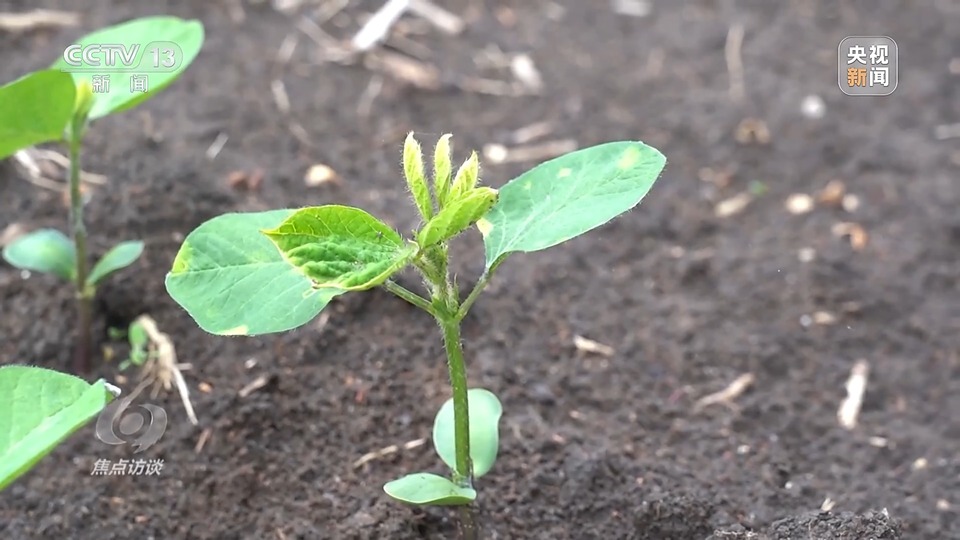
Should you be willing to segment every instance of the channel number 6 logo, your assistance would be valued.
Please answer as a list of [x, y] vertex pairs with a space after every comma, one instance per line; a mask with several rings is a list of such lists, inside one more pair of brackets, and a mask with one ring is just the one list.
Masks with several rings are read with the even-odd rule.
[[164, 433], [167, 423], [167, 415], [164, 409], [158, 406], [151, 404], [138, 405], [131, 409], [130, 405], [135, 395], [131, 395], [126, 398], [114, 401], [107, 406], [98, 417], [95, 432], [98, 439], [107, 444], [114, 445], [132, 444], [135, 448], [134, 453], [139, 453], [154, 445]]

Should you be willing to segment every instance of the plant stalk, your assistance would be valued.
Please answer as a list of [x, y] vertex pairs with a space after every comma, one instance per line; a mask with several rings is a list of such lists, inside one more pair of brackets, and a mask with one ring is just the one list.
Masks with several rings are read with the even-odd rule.
[[69, 147], [70, 167], [69, 179], [70, 199], [70, 226], [75, 247], [75, 280], [78, 316], [74, 358], [74, 370], [78, 373], [86, 373], [90, 367], [90, 358], [92, 323], [92, 309], [93, 289], [86, 286], [87, 276], [87, 239], [83, 216], [83, 198], [81, 192], [80, 171], [81, 173], [80, 152], [84, 121], [76, 117], [70, 129]]
[[447, 316], [441, 316], [439, 322], [442, 328], [453, 395], [455, 439], [456, 460], [455, 481], [463, 487], [472, 487], [472, 469], [470, 461], [469, 420], [466, 370], [460, 338], [460, 323]]
[[[445, 349], [447, 354], [448, 366], [453, 394], [456, 467], [453, 480], [462, 487], [472, 487], [473, 482], [472, 465], [470, 458], [469, 415], [466, 372], [460, 333], [460, 322], [453, 316], [444, 313], [437, 318], [443, 332]], [[465, 540], [477, 540], [479, 536], [479, 529], [476, 522], [472, 505], [468, 505], [460, 507], [460, 537]]]

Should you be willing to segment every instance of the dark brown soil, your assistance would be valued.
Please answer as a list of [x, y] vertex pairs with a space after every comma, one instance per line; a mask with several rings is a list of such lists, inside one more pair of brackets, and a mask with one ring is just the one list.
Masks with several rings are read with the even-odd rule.
[[[90, 476], [95, 460], [130, 458], [131, 449], [106, 446], [86, 427], [0, 496], [0, 537], [9, 539], [258, 538], [422, 539], [454, 536], [454, 511], [409, 509], [386, 498], [381, 484], [409, 471], [445, 472], [428, 444], [352, 467], [367, 452], [429, 436], [433, 414], [449, 393], [439, 334], [429, 318], [382, 291], [342, 297], [329, 308], [328, 322], [261, 339], [207, 336], [167, 295], [162, 282], [184, 233], [224, 211], [338, 203], [364, 207], [406, 232], [417, 224], [397, 170], [402, 136], [415, 129], [427, 143], [451, 131], [459, 157], [488, 143], [512, 144], [510, 133], [533, 122], [552, 121], [552, 138], [575, 138], [581, 147], [610, 140], [641, 139], [662, 149], [670, 161], [664, 175], [639, 210], [559, 248], [510, 260], [464, 325], [471, 384], [496, 391], [504, 404], [501, 460], [481, 484], [480, 515], [489, 539], [960, 539], [960, 212], [960, 139], [937, 140], [934, 126], [960, 122], [960, 10], [952, 2], [769, 2], [656, 2], [647, 18], [617, 16], [606, 1], [446, 1], [471, 22], [466, 33], [452, 38], [430, 27], [408, 36], [450, 81], [507, 75], [476, 66], [472, 58], [486, 46], [532, 55], [546, 83], [541, 97], [486, 96], [451, 87], [433, 91], [407, 87], [387, 75], [367, 117], [357, 111], [372, 74], [365, 67], [316, 63], [317, 46], [267, 2], [245, 3], [246, 19], [236, 23], [225, 1], [39, 2], [45, 7], [82, 10], [83, 27], [0, 35], [0, 74], [5, 81], [50, 62], [79, 34], [138, 15], [164, 13], [202, 19], [209, 39], [197, 62], [175, 86], [140, 109], [96, 123], [88, 138], [84, 168], [110, 176], [109, 187], [95, 189], [87, 211], [96, 255], [120, 239], [145, 238], [146, 256], [100, 289], [96, 340], [123, 353], [122, 344], [107, 341], [106, 329], [148, 312], [176, 341], [202, 426], [191, 426], [176, 394], [158, 397], [172, 421], [160, 442], [143, 454], [166, 462], [160, 477]], [[0, 361], [67, 368], [72, 344], [71, 294], [54, 280], [1, 266]], [[843, 96], [835, 81], [837, 45], [847, 35], [889, 35], [900, 44], [900, 87], [886, 99]], [[0, 167], [0, 225], [64, 226], [61, 195], [33, 186], [8, 163]], [[839, 178], [861, 203], [853, 213], [821, 204], [805, 216], [788, 214], [783, 203], [791, 193], [814, 193]], [[836, 415], [852, 365], [866, 359], [871, 370], [858, 427], [840, 428]], [[742, 22], [745, 100], [731, 99], [724, 49], [729, 27]], [[749, 371], [756, 382], [730, 406], [693, 406]], [[461, 281], [473, 281], [482, 267], [479, 236], [470, 234], [457, 254]], [[380, 2], [357, 2], [323, 29], [347, 37]], [[737, 215], [716, 218], [713, 207], [759, 181], [767, 190]], [[282, 76], [305, 141], [276, 110], [269, 81]], [[305, 188], [302, 175], [314, 163], [328, 163], [343, 179], [339, 185]], [[769, 144], [736, 141], [737, 125], [752, 116], [770, 128]], [[485, 163], [485, 181], [499, 185], [534, 163]], [[226, 185], [231, 171], [265, 171], [260, 190], [242, 191]], [[838, 222], [858, 223], [868, 235], [860, 251], [831, 231]], [[287, 68], [272, 65], [277, 49], [290, 34], [302, 37]], [[610, 358], [576, 351], [576, 334], [614, 347]], [[821, 96], [826, 115], [815, 120], [800, 113], [804, 96]], [[203, 155], [220, 132], [230, 139], [213, 162]], [[244, 398], [237, 392], [262, 375], [269, 383]], [[24, 11], [35, 2], [0, 2], [0, 11]], [[833, 324], [809, 323], [820, 310], [835, 315]], [[116, 361], [90, 375], [116, 379]], [[797, 258], [803, 247], [816, 250], [812, 262]]]

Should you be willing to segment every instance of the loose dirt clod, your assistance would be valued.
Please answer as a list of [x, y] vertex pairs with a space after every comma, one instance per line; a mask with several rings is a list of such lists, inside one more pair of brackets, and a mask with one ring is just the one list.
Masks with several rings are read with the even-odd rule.
[[754, 143], [762, 145], [770, 144], [771, 136], [769, 129], [763, 120], [755, 118], [745, 118], [737, 127], [735, 131], [735, 140], [742, 144], [749, 144]]
[[743, 192], [720, 202], [715, 207], [715, 216], [719, 218], [726, 218], [741, 213], [753, 200], [753, 196], [747, 192]]
[[840, 204], [846, 192], [846, 186], [841, 180], [832, 180], [817, 194], [817, 202], [824, 205], [835, 206]]
[[327, 165], [323, 164], [315, 164], [309, 168], [304, 178], [306, 186], [311, 187], [315, 187], [331, 182], [338, 183], [338, 177], [335, 171]]
[[244, 171], [240, 170], [231, 172], [228, 176], [226, 181], [229, 187], [236, 189], [250, 191], [254, 192], [259, 190], [266, 173], [263, 170], [258, 168], [252, 171]]
[[840, 425], [844, 428], [850, 430], [856, 427], [866, 387], [869, 370], [869, 366], [866, 360], [858, 360], [851, 370], [851, 374], [846, 384], [847, 396], [839, 408], [837, 415]]
[[738, 377], [722, 390], [708, 395], [701, 398], [695, 403], [694, 410], [698, 411], [708, 406], [715, 404], [722, 404], [731, 408], [736, 408], [734, 400], [742, 394], [755, 380], [755, 376], [751, 373], [745, 373]]
[[848, 237], [852, 248], [858, 252], [865, 248], [867, 241], [867, 234], [864, 228], [858, 224], [850, 222], [844, 222], [833, 225], [832, 230], [835, 237]]

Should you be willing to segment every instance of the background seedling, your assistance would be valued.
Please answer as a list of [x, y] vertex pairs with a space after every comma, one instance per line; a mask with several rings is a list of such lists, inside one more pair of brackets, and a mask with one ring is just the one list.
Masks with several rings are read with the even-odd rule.
[[75, 376], [43, 368], [17, 365], [0, 366], [0, 491], [28, 471], [57, 445], [97, 415], [120, 393], [119, 389], [101, 380], [91, 384]]
[[[41, 229], [23, 236], [6, 246], [2, 258], [18, 268], [53, 274], [74, 285], [78, 302], [77, 339], [73, 368], [80, 373], [90, 368], [92, 301], [98, 284], [107, 276], [130, 265], [138, 259], [145, 247], [141, 241], [124, 241], [113, 247], [90, 270], [88, 264], [88, 239], [84, 222], [80, 180], [80, 152], [85, 131], [92, 120], [130, 109], [155, 95], [178, 78], [199, 52], [205, 34], [200, 21], [186, 21], [172, 17], [148, 17], [127, 22], [89, 34], [77, 43], [82, 46], [105, 44], [126, 46], [130, 52], [138, 45], [136, 60], [145, 73], [119, 72], [117, 66], [105, 65], [93, 70], [88, 66], [71, 66], [62, 57], [49, 69], [35, 72], [0, 88], [0, 160], [28, 146], [52, 141], [65, 142], [69, 149], [70, 238], [55, 229]], [[169, 63], [168, 55], [148, 50], [148, 45], [158, 42], [173, 43], [179, 48]], [[145, 77], [143, 91], [133, 89], [132, 76]]]
[[155, 357], [155, 353], [150, 349], [150, 338], [147, 331], [139, 320], [135, 320], [129, 325], [127, 330], [114, 329], [114, 328], [109, 329], [109, 334], [112, 339], [119, 339], [126, 338], [130, 347], [130, 351], [127, 359], [122, 361], [117, 368], [121, 371], [125, 371], [130, 365], [141, 367], [150, 359]]
[[[405, 180], [424, 223], [410, 240], [362, 209], [337, 205], [225, 215], [209, 220], [187, 236], [165, 281], [168, 292], [206, 331], [221, 335], [256, 335], [289, 330], [309, 322], [337, 295], [382, 287], [433, 316], [441, 328], [453, 394], [435, 416], [433, 435], [435, 451], [452, 472], [449, 477], [428, 473], [411, 474], [386, 484], [383, 489], [393, 498], [411, 504], [461, 506], [461, 536], [474, 539], [478, 532], [469, 504], [477, 498], [475, 480], [490, 472], [498, 453], [501, 405], [495, 394], [483, 388], [468, 388], [461, 338], [461, 323], [499, 266], [513, 253], [539, 251], [594, 229], [641, 203], [666, 164], [661, 152], [640, 142], [612, 142], [573, 152], [537, 166], [497, 190], [479, 185], [479, 163], [475, 152], [453, 173], [448, 135], [441, 138], [434, 151], [432, 183], [428, 181], [420, 145], [410, 133], [403, 147], [403, 167]], [[475, 224], [485, 243], [484, 273], [463, 301], [449, 271], [448, 242]], [[421, 296], [391, 279], [408, 266], [418, 270], [427, 294]]]

